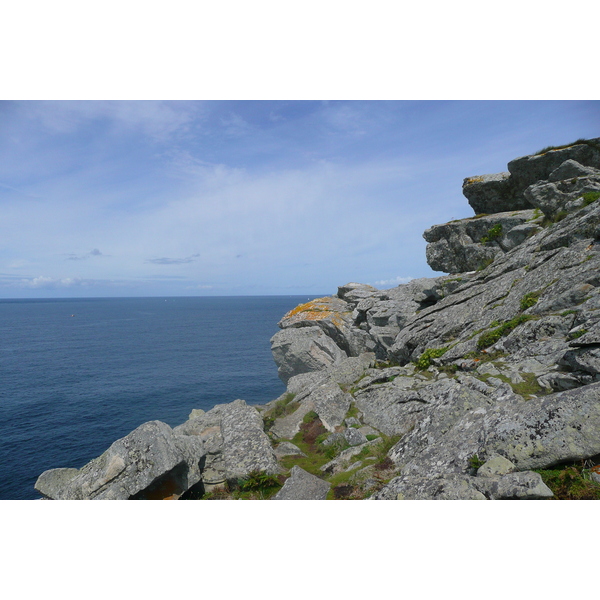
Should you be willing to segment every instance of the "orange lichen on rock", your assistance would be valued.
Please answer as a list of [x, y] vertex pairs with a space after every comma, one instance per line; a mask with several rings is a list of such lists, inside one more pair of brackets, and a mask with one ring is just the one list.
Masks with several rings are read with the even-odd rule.
[[300, 315], [304, 319], [317, 321], [332, 316], [334, 312], [327, 302], [329, 298], [318, 298], [298, 306], [287, 313], [286, 314], [283, 319], [288, 319]]

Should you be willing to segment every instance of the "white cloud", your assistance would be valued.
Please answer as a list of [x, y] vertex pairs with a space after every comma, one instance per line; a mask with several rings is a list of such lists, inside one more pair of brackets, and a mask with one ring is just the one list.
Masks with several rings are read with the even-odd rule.
[[376, 281], [374, 286], [387, 287], [395, 287], [399, 285], [407, 283], [413, 279], [413, 277], [406, 277], [398, 276], [392, 279]]
[[70, 278], [63, 278], [59, 279], [51, 277], [41, 276], [31, 279], [22, 279], [21, 281], [22, 287], [37, 288], [45, 288], [68, 287], [78, 286], [83, 284], [82, 280]]

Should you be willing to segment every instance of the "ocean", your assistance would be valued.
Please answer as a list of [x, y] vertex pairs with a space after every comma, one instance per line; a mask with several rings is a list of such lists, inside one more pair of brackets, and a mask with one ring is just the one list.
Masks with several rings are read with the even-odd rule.
[[286, 391], [271, 355], [269, 340], [278, 330], [277, 323], [286, 312], [309, 298], [305, 296], [199, 297], [17, 300], [0, 300], [0, 493], [0, 499], [36, 499], [41, 496], [32, 488], [38, 476], [47, 469], [59, 467], [79, 468], [102, 453], [115, 441], [149, 420], [161, 420], [173, 427], [185, 421], [193, 408], [208, 410], [215, 405], [242, 398], [249, 404], [264, 404]]

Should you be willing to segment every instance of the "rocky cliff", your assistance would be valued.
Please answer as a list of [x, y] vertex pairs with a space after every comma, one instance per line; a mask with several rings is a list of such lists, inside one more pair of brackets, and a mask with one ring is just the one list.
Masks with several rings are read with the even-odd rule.
[[144, 424], [81, 469], [54, 469], [41, 474], [35, 488], [47, 498], [170, 498], [269, 497], [279, 499], [367, 498], [376, 499], [483, 499], [600, 498], [600, 139], [585, 140], [511, 161], [506, 173], [465, 178], [462, 190], [476, 214], [470, 218], [431, 227], [425, 233], [429, 266], [448, 275], [412, 281], [387, 291], [352, 282], [339, 288], [337, 294], [301, 305], [284, 316], [270, 344], [286, 393], [263, 407], [251, 407], [241, 399], [206, 411], [192, 411], [189, 421], [173, 429], [158, 421]]

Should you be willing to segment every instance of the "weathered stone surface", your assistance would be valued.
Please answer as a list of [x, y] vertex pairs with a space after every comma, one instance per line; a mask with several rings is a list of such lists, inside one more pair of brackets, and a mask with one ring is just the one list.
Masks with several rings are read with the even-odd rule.
[[333, 382], [322, 385], [313, 392], [310, 397], [314, 406], [314, 411], [318, 414], [321, 421], [326, 429], [333, 432], [336, 428], [342, 424], [351, 404], [352, 398], [348, 393], [342, 391], [338, 384]]
[[282, 329], [295, 328], [303, 328], [317, 326], [321, 328], [326, 335], [330, 337], [341, 350], [348, 356], [357, 356], [364, 352], [372, 352], [375, 348], [375, 344], [370, 336], [362, 330], [354, 327], [352, 315], [353, 306], [336, 296], [315, 299], [301, 305], [290, 311], [282, 318], [278, 324]]
[[529, 204], [515, 188], [508, 172], [497, 173], [465, 178], [463, 182], [463, 193], [476, 214], [485, 214], [530, 208]]
[[438, 475], [430, 478], [417, 476], [407, 477], [393, 482], [385, 489], [374, 495], [373, 499], [426, 500], [459, 500], [544, 499], [552, 497], [553, 493], [542, 481], [537, 473], [525, 472], [523, 473], [513, 473], [498, 477], [480, 478], [457, 474]]
[[227, 479], [234, 479], [246, 476], [253, 471], [259, 471], [273, 474], [279, 472], [279, 467], [268, 437], [263, 430], [263, 422], [258, 412], [254, 407], [248, 405], [242, 400], [238, 400], [226, 406], [221, 423], [221, 428], [223, 439], [223, 459], [225, 464]]
[[517, 471], [517, 467], [510, 461], [504, 457], [499, 455], [497, 455], [488, 459], [477, 471], [477, 477], [490, 477], [506, 475], [506, 474]]
[[123, 438], [113, 443], [106, 452], [77, 471], [60, 469], [48, 471], [42, 474], [36, 483], [35, 489], [45, 496], [55, 499], [120, 499], [139, 498], [158, 499], [179, 495], [199, 481], [200, 474], [198, 463], [205, 453], [201, 440], [190, 436], [177, 436], [167, 424], [157, 421], [152, 421], [142, 425]]
[[292, 377], [298, 374], [321, 370], [334, 364], [347, 357], [346, 353], [338, 347], [336, 343], [317, 326], [312, 327], [290, 328], [281, 330], [271, 338], [271, 348], [274, 360], [278, 367], [278, 375], [285, 384]]
[[351, 446], [358, 446], [363, 444], [367, 442], [365, 435], [355, 428], [347, 428], [344, 432], [344, 437], [347, 442]]
[[575, 144], [571, 146], [554, 150], [550, 150], [542, 154], [530, 155], [515, 159], [508, 163], [508, 170], [511, 174], [510, 178], [517, 189], [523, 190], [530, 185], [539, 181], [548, 179], [551, 173], [561, 166], [566, 160], [573, 160], [584, 166], [592, 167], [596, 169], [600, 168], [600, 138], [589, 140], [585, 143]]
[[377, 297], [382, 294], [380, 291], [372, 286], [365, 284], [357, 283], [349, 283], [343, 286], [338, 287], [338, 291], [337, 296], [341, 299], [354, 305], [366, 298]]
[[314, 410], [314, 402], [307, 400], [300, 404], [298, 408], [292, 413], [286, 416], [276, 419], [270, 430], [271, 435], [277, 439], [292, 439], [298, 432], [305, 416], [310, 412]]
[[298, 447], [290, 442], [284, 441], [276, 446], [274, 450], [275, 455], [279, 459], [285, 456], [295, 455], [302, 456], [307, 456]]
[[539, 231], [540, 227], [532, 222], [537, 218], [533, 210], [521, 210], [510, 212], [500, 212], [496, 214], [460, 220], [440, 225], [435, 225], [424, 232], [423, 236], [429, 243], [426, 249], [427, 261], [433, 270], [451, 273], [460, 273], [477, 270], [493, 259], [499, 254], [508, 251], [524, 241], [533, 233]]
[[583, 200], [576, 202], [576, 200], [581, 198], [585, 193], [600, 191], [600, 171], [598, 175], [586, 177], [573, 178], [559, 181], [540, 181], [528, 187], [524, 193], [530, 204], [540, 209], [543, 213], [549, 217], [553, 217], [561, 211], [571, 212], [579, 209], [583, 207]]
[[530, 500], [547, 499], [553, 497], [553, 492], [544, 484], [540, 475], [530, 471], [524, 472], [516, 472], [507, 474], [497, 477], [483, 478], [477, 477], [476, 486], [487, 498], [494, 500], [506, 499], [514, 500], [518, 499], [525, 500]]
[[271, 499], [276, 500], [325, 500], [331, 487], [331, 484], [305, 471], [298, 466], [294, 466], [291, 471], [291, 476], [286, 481], [282, 489]]
[[[354, 446], [343, 451], [336, 457], [324, 465], [320, 469], [324, 475], [333, 475], [347, 469], [351, 464], [352, 458], [361, 452], [364, 446]], [[375, 440], [366, 443], [370, 445], [380, 443], [382, 440]]]

